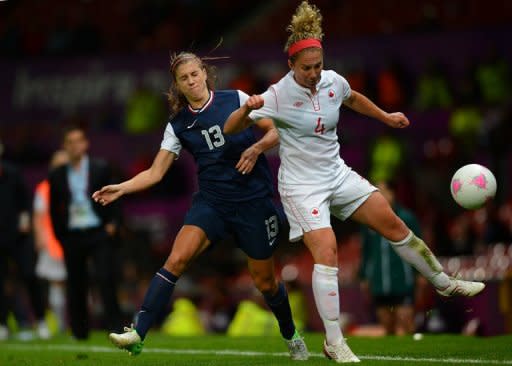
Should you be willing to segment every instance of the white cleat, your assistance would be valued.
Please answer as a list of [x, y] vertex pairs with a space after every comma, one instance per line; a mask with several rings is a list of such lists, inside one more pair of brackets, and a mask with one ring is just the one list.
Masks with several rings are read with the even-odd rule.
[[323, 351], [326, 357], [333, 360], [338, 363], [359, 363], [360, 359], [352, 352], [345, 340], [341, 340], [338, 344], [329, 345], [324, 340]]
[[130, 355], [135, 356], [141, 353], [143, 347], [143, 343], [140, 337], [136, 331], [133, 326], [129, 328], [124, 326], [124, 333], [110, 333], [109, 338], [114, 345], [121, 349], [124, 349], [128, 351]]
[[307, 347], [302, 336], [296, 331], [291, 340], [285, 340], [289, 351], [290, 357], [293, 360], [308, 360], [309, 356], [309, 351], [308, 353]]
[[444, 289], [436, 289], [437, 293], [441, 295], [446, 297], [457, 296], [462, 296], [471, 297], [476, 295], [480, 293], [485, 288], [485, 284], [481, 282], [469, 281], [461, 280], [453, 278], [450, 278], [450, 284]]

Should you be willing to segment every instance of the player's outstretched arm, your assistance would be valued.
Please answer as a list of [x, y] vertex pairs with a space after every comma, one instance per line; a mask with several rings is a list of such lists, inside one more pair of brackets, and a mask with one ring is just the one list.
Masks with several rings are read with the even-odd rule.
[[240, 108], [232, 112], [226, 121], [224, 125], [223, 132], [226, 134], [235, 134], [240, 132], [250, 126], [253, 122], [248, 116], [251, 111], [263, 107], [264, 103], [263, 97], [260, 95], [252, 95]]
[[279, 143], [279, 136], [277, 130], [274, 125], [272, 120], [267, 118], [259, 119], [256, 125], [265, 133], [259, 140], [244, 151], [241, 156], [236, 166], [239, 172], [243, 174], [247, 174], [251, 172], [256, 162], [259, 155], [264, 152], [275, 146]]
[[92, 198], [97, 202], [105, 206], [121, 197], [121, 196], [146, 189], [159, 182], [172, 164], [175, 158], [175, 154], [165, 150], [160, 150], [156, 156], [150, 168], [143, 171], [130, 179], [118, 184], [108, 185], [93, 193]]
[[402, 112], [388, 113], [383, 110], [361, 93], [352, 90], [351, 96], [343, 103], [353, 110], [364, 115], [377, 119], [391, 127], [396, 128], [403, 128], [408, 127], [410, 123], [407, 117]]

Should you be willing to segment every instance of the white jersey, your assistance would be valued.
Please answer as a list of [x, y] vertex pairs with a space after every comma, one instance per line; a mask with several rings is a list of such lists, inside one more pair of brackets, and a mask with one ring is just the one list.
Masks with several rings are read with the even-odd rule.
[[299, 85], [294, 79], [292, 70], [277, 83], [273, 85], [262, 95], [264, 99], [264, 108], [252, 111], [249, 116], [253, 120], [266, 117], [273, 119], [280, 136], [280, 152], [281, 164], [279, 172], [279, 182], [287, 185], [292, 184], [320, 185], [327, 182], [331, 182], [349, 169], [339, 155], [339, 147], [337, 131], [337, 126], [339, 118], [339, 110], [344, 101], [351, 96], [351, 89], [346, 79], [331, 70], [323, 70], [317, 88], [317, 93], [313, 96], [310, 90]]

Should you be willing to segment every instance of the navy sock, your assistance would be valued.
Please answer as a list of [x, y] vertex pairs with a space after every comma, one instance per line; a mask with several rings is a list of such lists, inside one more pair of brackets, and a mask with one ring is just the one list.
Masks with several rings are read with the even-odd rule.
[[285, 287], [283, 283], [279, 283], [278, 290], [274, 295], [264, 295], [265, 300], [267, 304], [270, 308], [274, 314], [278, 321], [281, 334], [286, 339], [290, 340], [293, 336], [295, 332], [295, 325], [293, 321], [292, 315], [287, 292]]
[[155, 319], [170, 301], [178, 277], [163, 268], [161, 268], [155, 275], [151, 281], [145, 295], [141, 309], [138, 314], [137, 324], [135, 329], [143, 341], [148, 331], [154, 323]]

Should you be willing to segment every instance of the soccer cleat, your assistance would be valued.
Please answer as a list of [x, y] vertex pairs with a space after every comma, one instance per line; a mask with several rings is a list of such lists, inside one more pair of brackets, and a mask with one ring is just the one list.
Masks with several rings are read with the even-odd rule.
[[289, 351], [290, 357], [293, 360], [308, 360], [309, 356], [309, 351], [308, 353], [307, 347], [302, 336], [301, 336], [297, 330], [296, 330], [291, 340], [285, 340]]
[[323, 351], [326, 357], [333, 360], [338, 363], [357, 363], [361, 361], [351, 350], [345, 340], [342, 339], [338, 344], [329, 345], [324, 340]]
[[453, 278], [450, 278], [450, 284], [446, 288], [442, 289], [436, 289], [437, 293], [441, 295], [446, 297], [457, 296], [465, 296], [470, 297], [474, 296], [478, 294], [485, 288], [485, 284], [481, 282], [469, 281], [461, 280]]
[[130, 327], [124, 327], [124, 333], [119, 334], [115, 333], [110, 333], [109, 338], [114, 345], [121, 349], [124, 349], [128, 351], [130, 355], [135, 356], [141, 353], [143, 346], [143, 342], [137, 332], [132, 326]]

